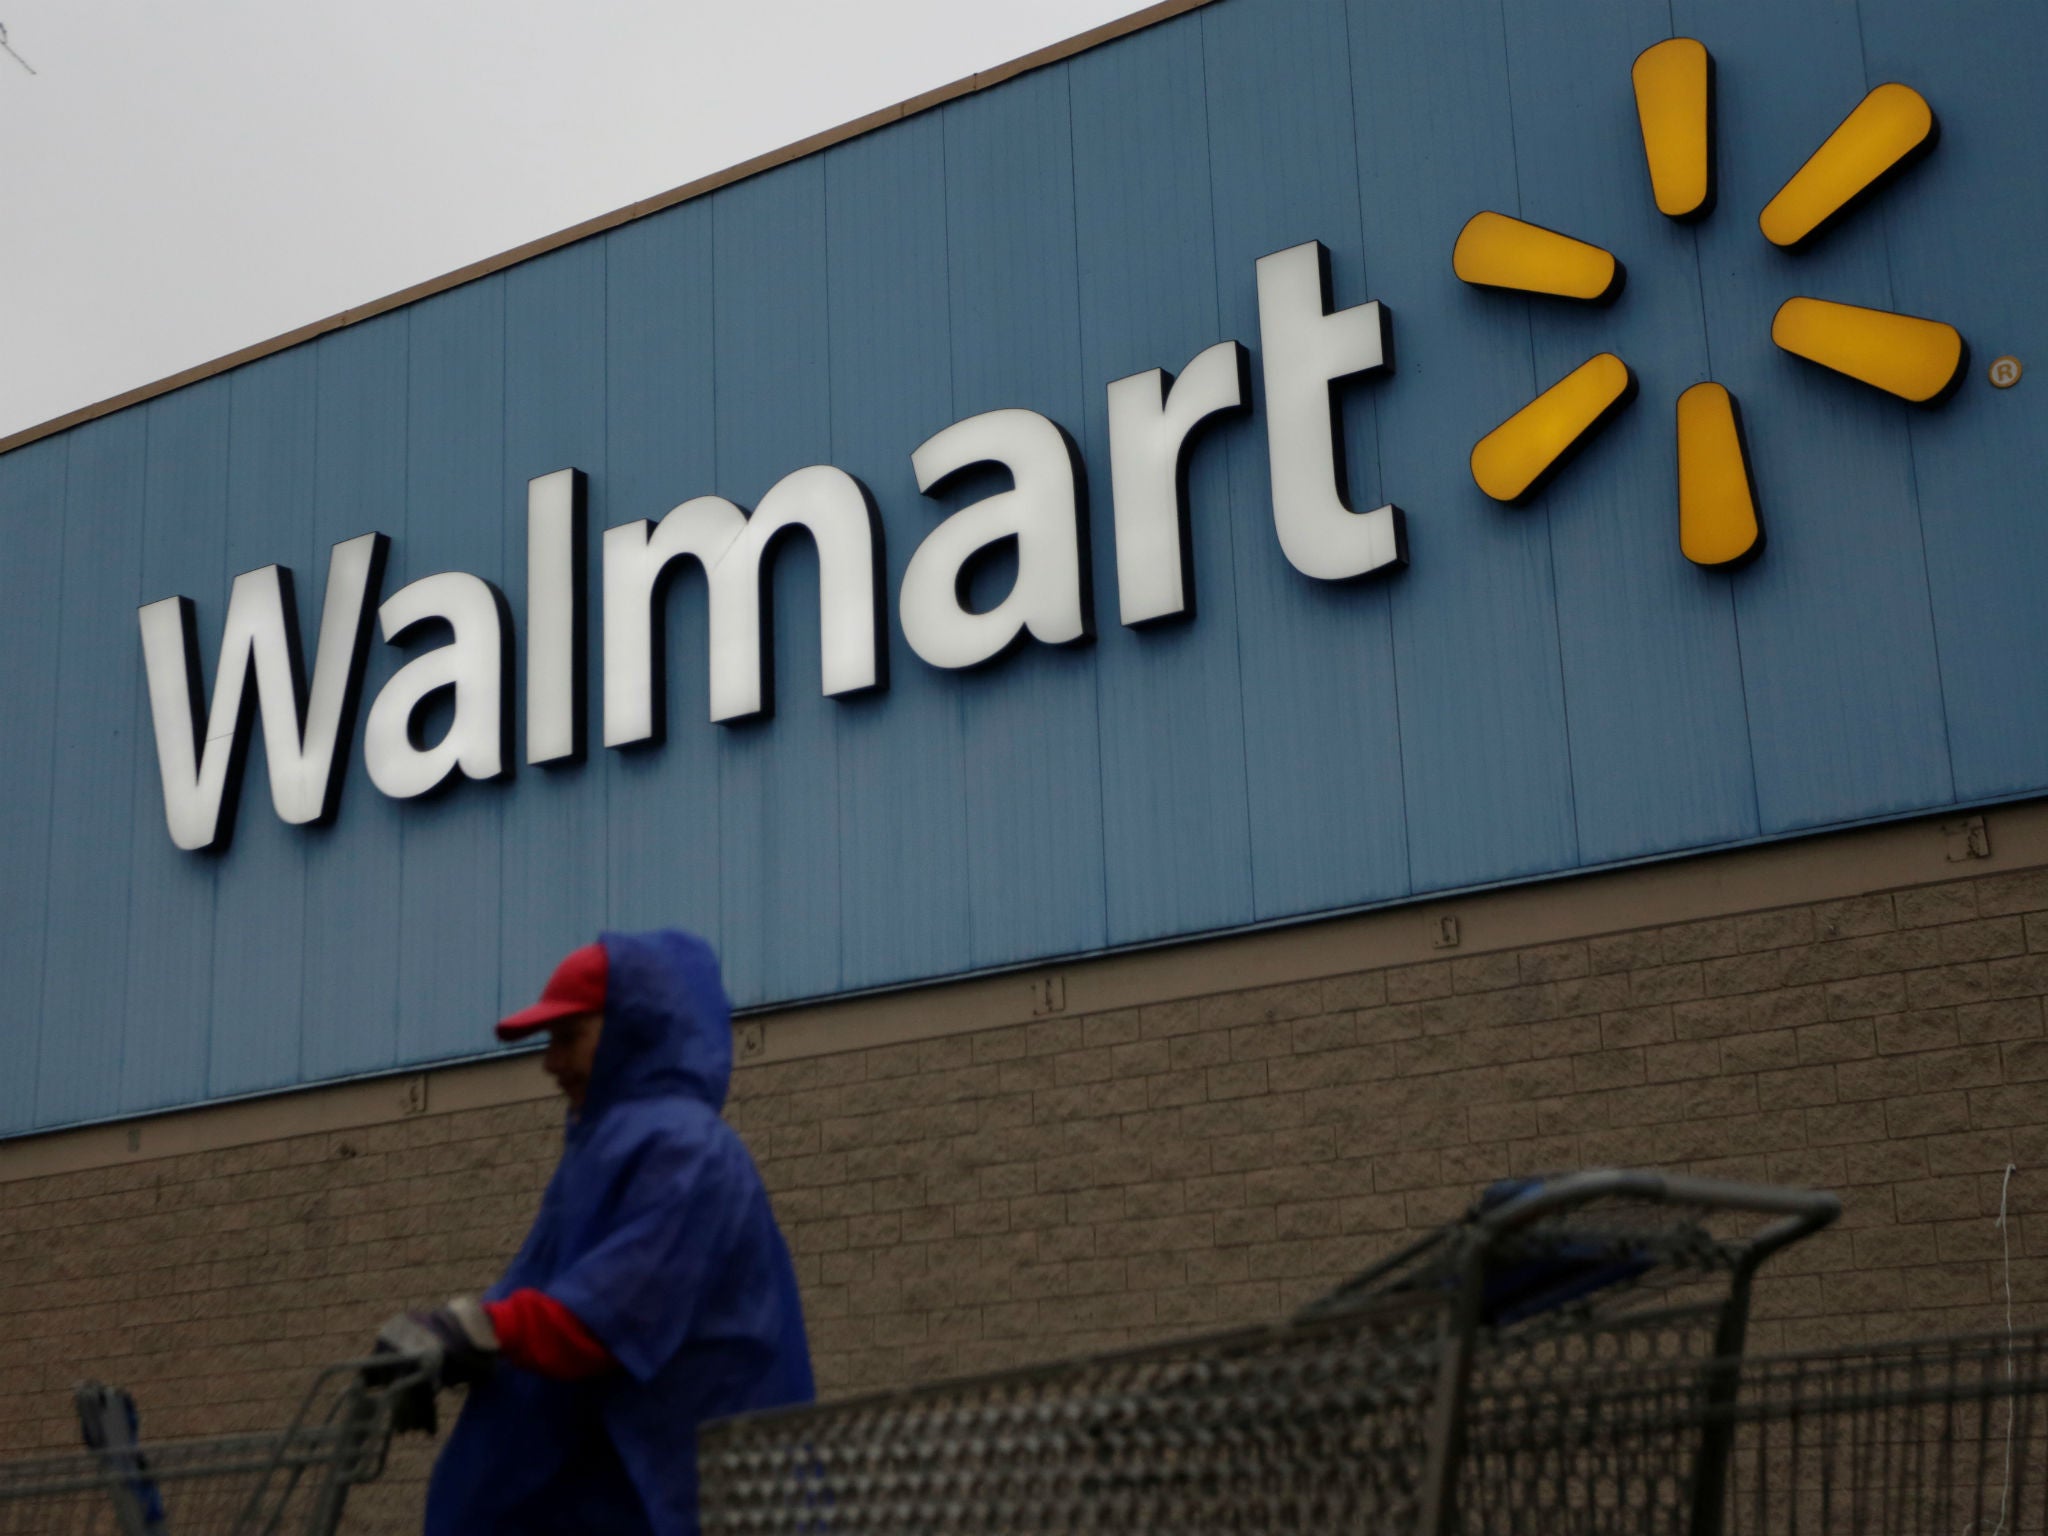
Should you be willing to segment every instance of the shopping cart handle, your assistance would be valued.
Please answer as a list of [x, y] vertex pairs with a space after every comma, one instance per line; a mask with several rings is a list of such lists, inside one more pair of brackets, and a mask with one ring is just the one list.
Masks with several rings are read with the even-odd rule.
[[1672, 1204], [1777, 1216], [1781, 1219], [1759, 1229], [1745, 1244], [1752, 1262], [1834, 1222], [1842, 1212], [1839, 1198], [1828, 1192], [1738, 1182], [1645, 1170], [1590, 1169], [1536, 1181], [1472, 1217], [1472, 1224], [1490, 1237], [1502, 1236], [1549, 1216], [1600, 1199], [1631, 1196]]
[[365, 1386], [390, 1404], [393, 1433], [437, 1434], [439, 1426], [435, 1399], [440, 1384], [428, 1367], [425, 1356], [414, 1353], [386, 1350], [355, 1360], [339, 1362], [328, 1368], [324, 1375], [358, 1374]]

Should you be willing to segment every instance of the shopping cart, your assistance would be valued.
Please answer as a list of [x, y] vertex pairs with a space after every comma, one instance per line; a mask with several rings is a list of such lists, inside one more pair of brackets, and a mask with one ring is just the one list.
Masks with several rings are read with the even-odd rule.
[[[1503, 1443], [1470, 1434], [1472, 1425], [1515, 1424], [1536, 1380], [1613, 1380], [1644, 1370], [1683, 1382], [1688, 1418], [1652, 1442], [1658, 1470], [1645, 1508], [1633, 1489], [1631, 1515], [1665, 1516], [1628, 1530], [1718, 1532], [1738, 1373], [1754, 1272], [1769, 1255], [1834, 1220], [1840, 1204], [1825, 1194], [1645, 1172], [1600, 1170], [1495, 1186], [1463, 1218], [1371, 1268], [1283, 1324], [805, 1408], [747, 1416], [707, 1427], [700, 1440], [701, 1515], [706, 1532], [1209, 1533], [1540, 1531], [1552, 1536], [1577, 1529], [1553, 1514], [1606, 1499], [1615, 1467], [1587, 1460], [1561, 1420], [1552, 1441], [1508, 1464]], [[1536, 1467], [1566, 1488], [1521, 1499], [1501, 1492], [1497, 1474]]]
[[85, 1449], [0, 1465], [0, 1536], [314, 1536], [332, 1536], [352, 1488], [380, 1476], [393, 1428], [431, 1424], [431, 1388], [416, 1358], [388, 1354], [331, 1366], [320, 1372], [287, 1428], [280, 1432], [152, 1443], [138, 1435], [134, 1405], [126, 1393], [89, 1383], [76, 1394]]

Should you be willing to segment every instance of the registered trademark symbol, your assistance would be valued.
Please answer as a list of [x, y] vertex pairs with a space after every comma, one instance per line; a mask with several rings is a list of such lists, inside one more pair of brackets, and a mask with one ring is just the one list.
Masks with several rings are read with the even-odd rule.
[[1988, 377], [1993, 386], [2001, 389], [2010, 388], [2020, 380], [2023, 370], [2020, 360], [2011, 355], [2001, 355], [1992, 361], [1988, 370]]

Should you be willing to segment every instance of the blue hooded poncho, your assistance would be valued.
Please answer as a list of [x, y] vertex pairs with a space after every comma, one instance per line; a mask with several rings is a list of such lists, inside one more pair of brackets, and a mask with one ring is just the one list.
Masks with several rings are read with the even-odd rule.
[[584, 1103], [570, 1118], [562, 1156], [526, 1242], [489, 1297], [536, 1287], [565, 1305], [612, 1354], [622, 1369], [581, 1382], [554, 1382], [506, 1363], [472, 1391], [431, 1478], [425, 1526], [428, 1536], [556, 1536], [579, 1532], [689, 1536], [697, 1531], [696, 1430], [706, 1418], [811, 1400], [814, 1388], [793, 1268], [750, 1153], [720, 1115], [732, 1073], [729, 1006], [710, 947], [689, 934], [602, 935], [608, 963], [604, 1025]]

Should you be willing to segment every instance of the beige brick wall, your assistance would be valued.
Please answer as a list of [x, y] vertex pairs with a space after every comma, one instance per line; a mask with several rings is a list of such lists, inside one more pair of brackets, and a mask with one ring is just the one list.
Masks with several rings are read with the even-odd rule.
[[[1759, 1345], [2002, 1326], [2007, 1278], [2020, 1323], [2048, 1322], [2048, 869], [1832, 901], [854, 1050], [743, 1069], [729, 1114], [756, 1150], [798, 1260], [822, 1390], [838, 1393], [1279, 1315], [1403, 1239], [1454, 1214], [1492, 1177], [1591, 1164], [1648, 1164], [1832, 1187], [1846, 1198], [1842, 1224], [1776, 1263], [1757, 1294]], [[88, 1373], [134, 1387], [154, 1433], [197, 1433], [272, 1424], [316, 1364], [356, 1352], [390, 1309], [486, 1284], [521, 1235], [553, 1157], [559, 1112], [538, 1100], [0, 1184], [0, 1455], [71, 1442], [68, 1385]], [[360, 1512], [405, 1523], [424, 1460], [415, 1444]], [[2009, 1161], [2012, 1223], [1994, 1226]]]

